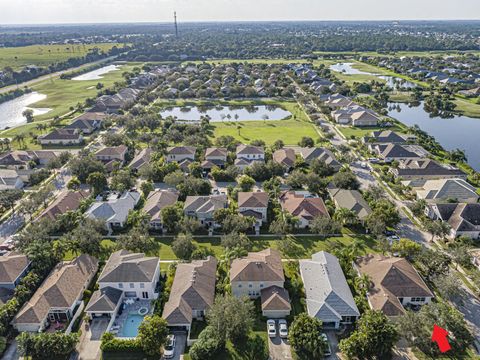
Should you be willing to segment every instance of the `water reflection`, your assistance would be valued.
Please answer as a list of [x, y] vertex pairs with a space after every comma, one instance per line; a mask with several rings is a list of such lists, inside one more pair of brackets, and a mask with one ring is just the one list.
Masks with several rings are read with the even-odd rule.
[[468, 162], [475, 170], [480, 171], [480, 152], [478, 148], [478, 136], [480, 133], [480, 119], [471, 118], [466, 116], [455, 115], [451, 118], [445, 119], [438, 117], [433, 117], [423, 109], [423, 103], [417, 104], [419, 106], [412, 106], [402, 103], [389, 103], [389, 115], [394, 118], [409, 126], [417, 125], [423, 130], [434, 137], [447, 150], [452, 150], [459, 149], [464, 150], [467, 156]]
[[257, 106], [253, 105], [245, 106], [203, 106], [186, 107], [171, 107], [163, 109], [160, 113], [163, 117], [172, 116], [185, 121], [199, 121], [202, 116], [209, 116], [211, 122], [230, 121], [247, 121], [270, 120], [280, 120], [290, 117], [291, 113], [277, 106], [267, 105], [263, 105]]
[[22, 96], [4, 103], [0, 104], [0, 129], [4, 129], [8, 127], [12, 127], [26, 123], [26, 119], [22, 114], [24, 110], [28, 109], [32, 109], [34, 115], [42, 115], [47, 113], [52, 109], [40, 108], [32, 108], [28, 106], [39, 101], [46, 99], [47, 96], [36, 92], [31, 92], [33, 93], [26, 94]]

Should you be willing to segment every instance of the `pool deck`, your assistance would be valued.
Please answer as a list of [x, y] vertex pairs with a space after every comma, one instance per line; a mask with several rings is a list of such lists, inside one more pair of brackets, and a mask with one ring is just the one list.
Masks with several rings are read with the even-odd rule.
[[153, 310], [150, 300], [139, 300], [131, 304], [125, 304], [126, 306], [121, 315], [117, 315], [117, 316], [111, 329], [115, 331], [117, 337], [128, 338], [121, 335], [126, 324], [126, 321], [129, 315], [130, 314], [141, 315], [138, 311], [142, 308], [147, 308], [148, 312], [144, 316], [151, 314]]

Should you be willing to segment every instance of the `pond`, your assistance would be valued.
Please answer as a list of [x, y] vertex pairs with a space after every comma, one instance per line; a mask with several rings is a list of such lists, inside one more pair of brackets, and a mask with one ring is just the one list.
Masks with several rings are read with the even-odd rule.
[[202, 107], [198, 106], [188, 107], [174, 107], [162, 109], [159, 113], [164, 117], [173, 116], [180, 120], [193, 122], [200, 121], [202, 116], [210, 116], [210, 122], [247, 121], [270, 120], [282, 120], [287, 118], [292, 115], [290, 112], [278, 106], [266, 105], [259, 105], [257, 106], [218, 106]]
[[29, 109], [33, 110], [34, 115], [42, 115], [47, 113], [52, 109], [32, 108], [28, 106], [42, 100], [46, 99], [46, 95], [35, 92], [31, 92], [15, 99], [0, 104], [0, 129], [4, 129], [8, 127], [12, 127], [26, 123], [26, 120], [22, 114], [24, 110]]
[[416, 87], [416, 84], [398, 77], [377, 74], [369, 72], [359, 70], [353, 67], [354, 63], [339, 63], [329, 66], [330, 70], [343, 73], [349, 75], [369, 75], [376, 76], [381, 79], [385, 80], [387, 85], [393, 89], [402, 88], [412, 88]]
[[110, 72], [115, 71], [119, 69], [119, 65], [109, 65], [103, 67], [72, 78], [72, 80], [78, 81], [82, 81], [97, 80], [104, 78], [101, 76]]
[[404, 103], [389, 103], [389, 115], [394, 118], [409, 126], [417, 125], [423, 130], [434, 137], [447, 150], [453, 150], [458, 148], [465, 151], [469, 163], [475, 170], [480, 171], [480, 154], [479, 147], [480, 119], [477, 119], [458, 115], [452, 118], [445, 119], [438, 117], [431, 117], [423, 108], [423, 102], [420, 106], [414, 107], [409, 107], [409, 105]]

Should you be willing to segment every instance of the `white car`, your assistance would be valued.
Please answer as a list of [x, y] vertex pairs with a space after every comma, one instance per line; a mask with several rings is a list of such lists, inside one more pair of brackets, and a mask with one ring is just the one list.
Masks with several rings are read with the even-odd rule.
[[329, 344], [327, 335], [324, 333], [322, 333], [321, 336], [325, 343], [326, 343], [326, 347], [324, 351], [324, 356], [330, 356], [332, 354], [330, 344]]
[[172, 335], [168, 335], [167, 339], [166, 344], [164, 347], [164, 358], [166, 359], [170, 359], [174, 357], [175, 352], [175, 348], [176, 340], [175, 335], [171, 334]]
[[276, 337], [276, 325], [275, 320], [271, 319], [270, 319], [268, 320], [267, 321], [267, 326], [268, 336], [273, 338]]
[[279, 325], [279, 334], [281, 338], [287, 338], [288, 336], [288, 331], [287, 322], [285, 319], [281, 319], [278, 321]]
[[365, 169], [369, 167], [368, 166], [367, 162], [361, 162], [360, 164], [361, 168]]

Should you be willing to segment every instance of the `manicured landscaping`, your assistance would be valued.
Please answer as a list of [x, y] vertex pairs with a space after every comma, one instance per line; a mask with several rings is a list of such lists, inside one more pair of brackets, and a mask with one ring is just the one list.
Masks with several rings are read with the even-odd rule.
[[71, 58], [83, 57], [95, 48], [97, 48], [102, 51], [107, 52], [115, 46], [119, 47], [123, 47], [123, 44], [109, 43], [99, 43], [95, 44], [78, 44], [74, 45], [70, 44], [40, 45], [35, 45], [20, 47], [10, 47], [0, 48], [0, 69], [9, 66], [16, 70], [28, 65], [47, 66], [53, 63], [61, 61], [65, 61]]
[[282, 102], [280, 105], [292, 113], [292, 117], [288, 120], [272, 121], [250, 121], [236, 122], [214, 123], [214, 138], [227, 135], [232, 136], [242, 142], [247, 143], [257, 139], [262, 139], [269, 146], [279, 139], [283, 140], [286, 145], [296, 145], [304, 135], [314, 139], [318, 138], [318, 134], [315, 129], [313, 124], [309, 121], [306, 115], [297, 104], [286, 102]]

